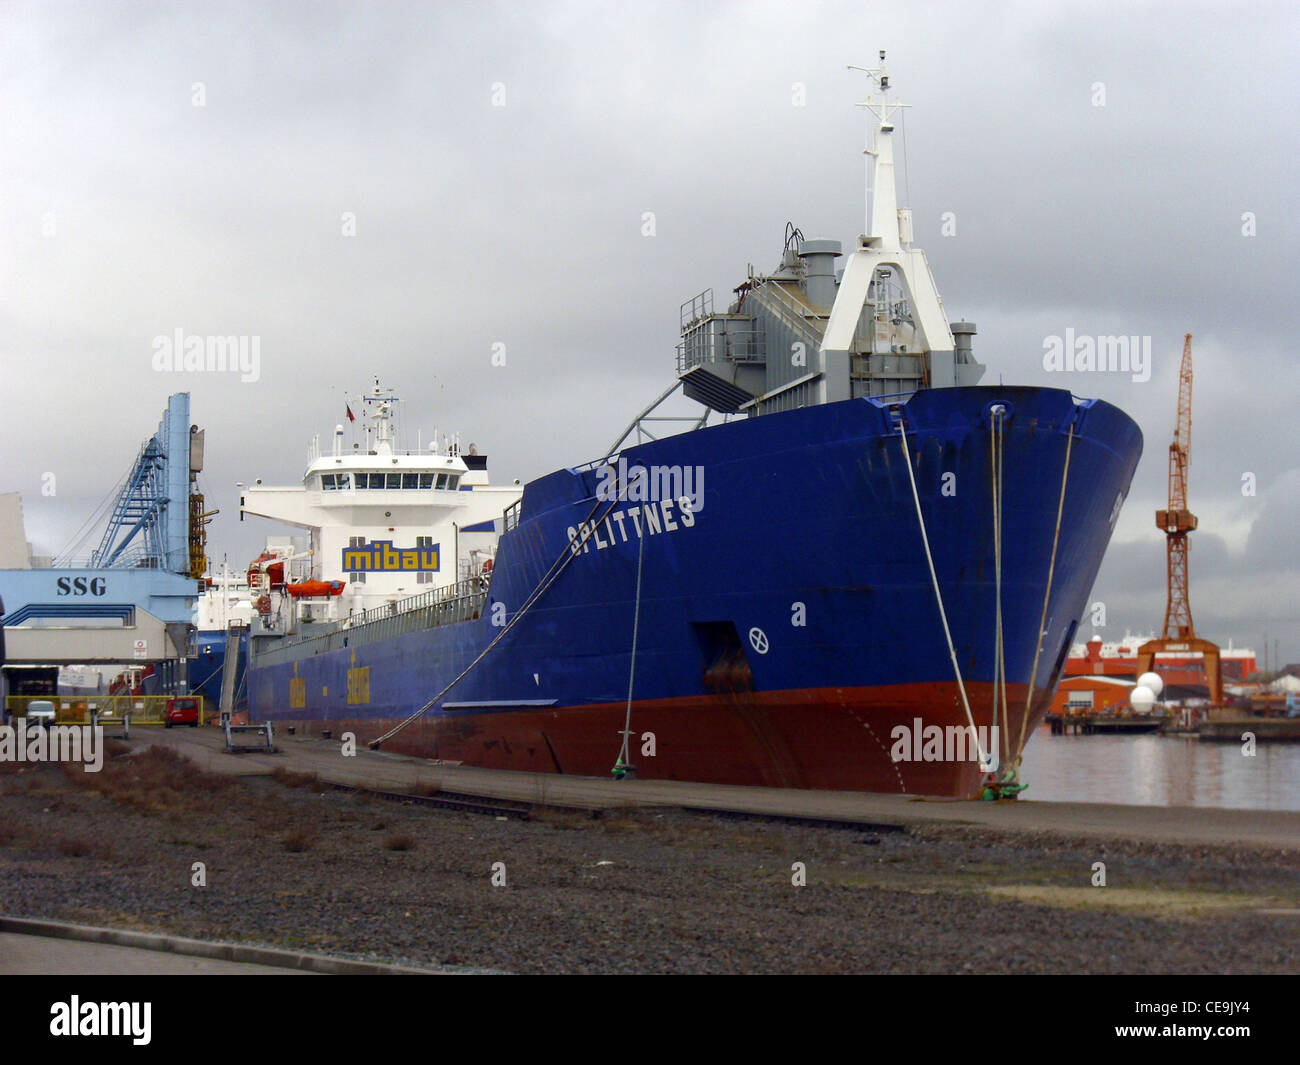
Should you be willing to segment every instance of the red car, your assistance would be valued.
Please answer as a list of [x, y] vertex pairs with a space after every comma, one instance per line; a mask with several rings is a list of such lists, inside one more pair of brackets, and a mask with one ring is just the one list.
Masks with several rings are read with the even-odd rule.
[[170, 729], [174, 725], [189, 725], [197, 728], [199, 722], [199, 707], [200, 699], [196, 696], [176, 696], [168, 699], [165, 715], [165, 727]]

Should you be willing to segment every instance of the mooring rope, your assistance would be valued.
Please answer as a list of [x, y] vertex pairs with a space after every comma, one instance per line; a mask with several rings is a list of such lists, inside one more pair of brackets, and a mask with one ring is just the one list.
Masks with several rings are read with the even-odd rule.
[[1003, 481], [1004, 456], [1003, 449], [1005, 408], [999, 404], [994, 409], [990, 422], [990, 450], [995, 562], [995, 649], [992, 724], [996, 724], [1000, 702], [1006, 758], [1010, 760], [1010, 744], [1009, 703], [1006, 690], [1006, 676], [1002, 584]]
[[1062, 473], [1059, 499], [1047, 581], [1045, 589], [1036, 650], [1027, 684], [1026, 701], [1014, 762], [1018, 767], [1025, 747], [1027, 723], [1030, 716], [1035, 682], [1045, 634], [1047, 615], [1054, 575], [1054, 570], [1057, 553], [1072, 452], [1072, 444], [1075, 433], [1073, 420], [1070, 425]]
[[585, 521], [580, 524], [580, 539], [568, 543], [539, 583], [527, 597], [517, 612], [470, 664], [429, 701], [381, 736], [368, 742], [367, 746], [373, 749], [390, 739], [433, 708], [449, 691], [474, 669], [541, 597], [544, 593], [559, 577], [572, 559], [594, 534], [596, 526], [621, 502], [622, 488], [613, 493], [613, 498], [605, 512], [593, 521], [592, 517], [600, 505], [600, 501], [594, 504]]
[[629, 743], [630, 735], [630, 719], [632, 708], [639, 628], [639, 618], [641, 598], [644, 548], [646, 538], [642, 536], [639, 541], [637, 574], [630, 664], [627, 701], [622, 743], [613, 771], [616, 776], [625, 773], [630, 761]]
[[989, 764], [989, 760], [985, 753], [977, 733], [963, 681], [944, 607], [940, 588], [933, 560], [915, 479], [912, 469], [910, 449], [907, 444], [905, 428], [901, 417], [899, 423], [900, 440], [916, 509], [925, 554], [930, 573], [947, 645], [966, 716], [982, 764]]

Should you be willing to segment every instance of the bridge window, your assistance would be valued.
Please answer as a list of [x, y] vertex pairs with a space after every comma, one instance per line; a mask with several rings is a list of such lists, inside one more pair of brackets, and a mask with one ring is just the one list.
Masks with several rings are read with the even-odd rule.
[[428, 584], [433, 582], [434, 574], [430, 571], [418, 571], [416, 575], [416, 584]]
[[349, 572], [349, 583], [353, 584], [360, 583], [366, 583], [366, 572]]
[[358, 472], [354, 475], [342, 473], [321, 475], [321, 490], [340, 490], [354, 487], [359, 490], [427, 490], [431, 489], [456, 490], [460, 478], [459, 474], [425, 472], [383, 473]]
[[336, 489], [336, 474], [327, 474], [321, 475], [321, 489], [324, 491], [332, 491]]

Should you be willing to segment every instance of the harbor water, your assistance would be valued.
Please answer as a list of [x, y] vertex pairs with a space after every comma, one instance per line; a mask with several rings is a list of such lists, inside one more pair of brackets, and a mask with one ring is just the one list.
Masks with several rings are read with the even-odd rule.
[[1021, 777], [1029, 786], [1023, 796], [1036, 800], [1300, 811], [1300, 743], [1257, 744], [1254, 755], [1243, 754], [1243, 744], [1202, 742], [1194, 737], [1149, 735], [1052, 735], [1044, 725], [1026, 746]]

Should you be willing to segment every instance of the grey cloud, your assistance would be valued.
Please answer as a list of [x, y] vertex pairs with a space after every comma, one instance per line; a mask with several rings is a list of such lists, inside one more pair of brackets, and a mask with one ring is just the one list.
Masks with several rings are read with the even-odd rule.
[[[195, 420], [209, 428], [205, 491], [224, 511], [212, 528], [214, 550], [243, 563], [271, 527], [235, 521], [237, 479], [295, 480], [311, 433], [328, 431], [342, 414], [340, 396], [379, 373], [408, 397], [410, 426], [457, 428], [491, 454], [496, 476], [529, 478], [594, 456], [670, 378], [679, 303], [710, 285], [721, 301], [747, 268], [774, 266], [787, 218], [812, 235], [850, 241], [863, 226], [861, 78], [843, 69], [888, 47], [894, 84], [908, 103], [903, 181], [947, 308], [977, 321], [990, 379], [1063, 386], [1117, 402], [1142, 423], [1148, 444], [1128, 508], [1153, 510], [1162, 497], [1182, 333], [1196, 333], [1198, 383], [1193, 461], [1193, 509], [1226, 508], [1247, 469], [1260, 476], [1260, 507], [1243, 559], [1202, 528], [1193, 565], [1237, 567], [1221, 594], [1224, 621], [1294, 611], [1296, 570], [1272, 487], [1298, 469], [1291, 412], [1299, 386], [1291, 308], [1298, 240], [1292, 190], [1298, 20], [1291, 6], [1141, 5], [907, 5], [888, 12], [852, 4], [127, 4], [7, 5], [0, 43], [0, 362], [8, 388], [0, 402], [0, 451], [11, 458], [0, 488], [24, 491], [29, 526], [47, 550], [59, 547], [126, 469], [172, 390], [192, 391]], [[1070, 325], [1082, 332], [1151, 334], [1158, 352], [1152, 380], [1062, 379], [1041, 369], [1042, 337]], [[151, 338], [175, 328], [263, 337], [263, 376], [256, 386], [149, 370]], [[1097, 594], [1141, 587], [1127, 610], [1136, 618], [1162, 610], [1124, 548], [1107, 559]], [[1163, 573], [1160, 536], [1148, 522], [1132, 552]], [[60, 496], [41, 499], [38, 467], [60, 472]], [[1258, 213], [1258, 237], [1240, 236], [1242, 211]], [[508, 367], [489, 366], [491, 343], [508, 344]], [[957, 213], [957, 237], [939, 236], [941, 212]], [[356, 213], [358, 237], [339, 236], [341, 213]], [[643, 211], [655, 211], [658, 236], [639, 235]], [[1094, 81], [1107, 83], [1107, 107], [1090, 106]], [[207, 107], [190, 106], [194, 81], [205, 83]], [[507, 107], [490, 106], [493, 83], [505, 84]], [[807, 106], [792, 106], [793, 83], [806, 86]], [[64, 431], [43, 434], [53, 411]], [[59, 235], [40, 235], [51, 212]]]

